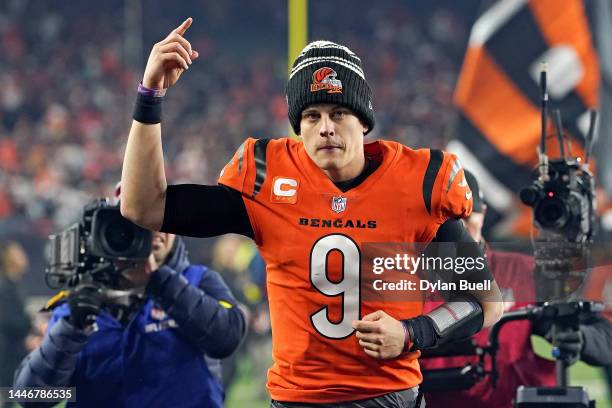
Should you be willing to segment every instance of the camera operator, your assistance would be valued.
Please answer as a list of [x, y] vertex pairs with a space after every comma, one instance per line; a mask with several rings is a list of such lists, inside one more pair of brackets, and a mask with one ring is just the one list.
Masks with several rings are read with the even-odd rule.
[[[245, 318], [234, 297], [218, 273], [204, 266], [190, 264], [182, 238], [172, 234], [153, 232], [152, 252], [147, 261], [136, 264], [123, 261], [113, 262], [121, 273], [118, 290], [101, 290], [94, 285], [81, 285], [68, 298], [67, 302], [54, 309], [45, 338], [40, 346], [24, 359], [15, 374], [15, 387], [76, 386], [77, 401], [67, 405], [85, 407], [180, 406], [219, 407], [223, 405], [224, 394], [215, 368], [211, 362], [228, 356], [238, 347], [246, 332]], [[128, 293], [110, 300], [111, 293]]]
[[[427, 393], [427, 402], [433, 406], [444, 406], [502, 408], [511, 407], [519, 385], [534, 386], [555, 386], [555, 363], [539, 357], [533, 351], [530, 338], [531, 334], [537, 334], [552, 342], [553, 333], [551, 320], [543, 320], [532, 323], [526, 320], [510, 322], [500, 333], [499, 342], [500, 346], [497, 355], [497, 368], [500, 376], [494, 389], [489, 376], [466, 391], [448, 391]], [[481, 234], [486, 209], [475, 177], [466, 169], [466, 179], [473, 194], [473, 213], [463, 221], [474, 240], [484, 245], [489, 266], [504, 296], [505, 312], [530, 305], [526, 302], [514, 302], [514, 294], [520, 294], [521, 299], [535, 299], [535, 291], [533, 273], [535, 266], [534, 258], [525, 254], [495, 251], [485, 246]], [[559, 350], [571, 363], [580, 359], [591, 365], [607, 365], [612, 363], [612, 323], [602, 317], [595, 317], [588, 321], [582, 321], [577, 331], [559, 333], [556, 339]], [[424, 371], [466, 366], [478, 362], [478, 356], [463, 356], [459, 357], [441, 357], [420, 359]], [[484, 329], [472, 338], [478, 346], [483, 347], [487, 345], [489, 330]], [[485, 360], [487, 364], [484, 370], [490, 370], [489, 360]]]

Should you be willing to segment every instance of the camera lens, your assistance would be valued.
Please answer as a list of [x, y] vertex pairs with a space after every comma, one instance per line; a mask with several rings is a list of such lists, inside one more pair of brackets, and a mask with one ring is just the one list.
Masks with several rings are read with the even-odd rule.
[[108, 259], [139, 260], [145, 259], [151, 254], [152, 232], [144, 229], [132, 223], [121, 216], [118, 206], [113, 206], [96, 209], [92, 216], [91, 227], [91, 233], [87, 240], [87, 250], [90, 255]]
[[122, 254], [129, 250], [133, 244], [135, 236], [134, 235], [135, 232], [133, 226], [126, 220], [120, 217], [116, 217], [106, 224], [102, 234], [104, 241], [112, 253], [118, 254]]
[[535, 218], [540, 225], [545, 228], [561, 228], [568, 222], [568, 210], [564, 202], [556, 198], [543, 200], [537, 207], [535, 213]]

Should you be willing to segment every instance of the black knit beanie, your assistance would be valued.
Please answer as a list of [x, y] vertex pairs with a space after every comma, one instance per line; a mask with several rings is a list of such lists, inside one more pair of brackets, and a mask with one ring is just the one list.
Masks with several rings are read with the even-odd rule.
[[347, 47], [328, 41], [315, 41], [307, 45], [293, 63], [286, 89], [289, 121], [296, 134], [300, 134], [301, 112], [311, 104], [326, 103], [337, 104], [351, 109], [368, 127], [368, 133], [372, 130], [375, 123], [372, 102], [372, 92], [365, 78], [361, 65], [361, 60]]

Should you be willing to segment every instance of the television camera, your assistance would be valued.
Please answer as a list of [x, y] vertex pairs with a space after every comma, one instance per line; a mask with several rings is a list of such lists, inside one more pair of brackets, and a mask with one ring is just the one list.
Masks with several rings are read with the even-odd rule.
[[120, 270], [114, 261], [140, 262], [146, 260], [151, 252], [152, 232], [142, 228], [122, 217], [118, 205], [111, 205], [108, 199], [102, 198], [94, 201], [84, 207], [82, 219], [59, 233], [50, 235], [47, 245], [46, 254], [48, 265], [45, 272], [47, 284], [52, 288], [73, 287], [83, 284], [90, 284], [110, 289], [117, 287], [120, 275]]

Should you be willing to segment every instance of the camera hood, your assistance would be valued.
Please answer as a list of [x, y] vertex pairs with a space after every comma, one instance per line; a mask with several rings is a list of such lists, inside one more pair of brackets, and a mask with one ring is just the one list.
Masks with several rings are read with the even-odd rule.
[[152, 246], [152, 232], [140, 227], [123, 217], [120, 212], [118, 207], [97, 208], [93, 213], [92, 220], [91, 235], [89, 236], [88, 243], [89, 254], [103, 258], [115, 260], [143, 260], [147, 259], [151, 252]]

